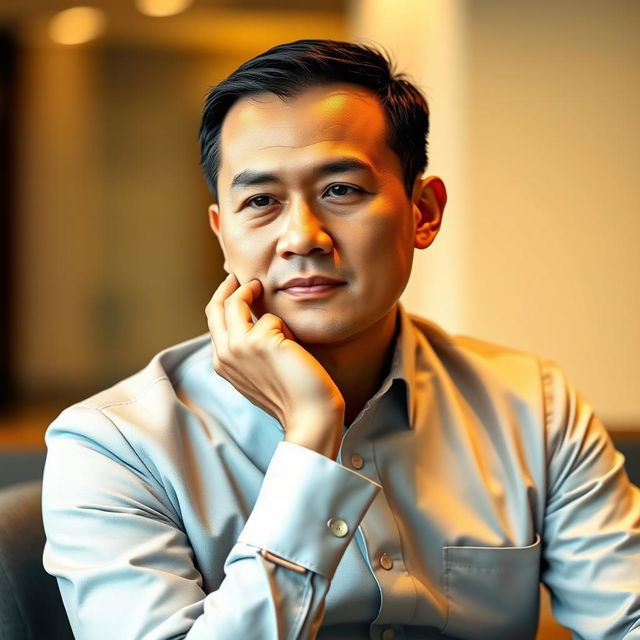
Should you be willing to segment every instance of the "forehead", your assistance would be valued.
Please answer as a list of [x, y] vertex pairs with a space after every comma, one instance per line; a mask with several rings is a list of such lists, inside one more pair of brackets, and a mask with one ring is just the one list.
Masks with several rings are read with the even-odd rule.
[[380, 168], [395, 162], [399, 169], [399, 161], [387, 144], [387, 125], [384, 111], [374, 94], [363, 88], [352, 85], [336, 84], [310, 88], [291, 98], [282, 99], [272, 93], [260, 93], [243, 98], [234, 104], [225, 118], [221, 134], [221, 156], [220, 177], [224, 179], [240, 171], [274, 163], [285, 165], [328, 156], [338, 153], [358, 157]]

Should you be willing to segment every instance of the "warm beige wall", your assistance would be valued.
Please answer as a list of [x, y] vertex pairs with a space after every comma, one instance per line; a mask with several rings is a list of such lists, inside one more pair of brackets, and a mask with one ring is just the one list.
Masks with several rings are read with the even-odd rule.
[[470, 290], [473, 328], [482, 335], [514, 343], [557, 359], [610, 425], [640, 425], [640, 197], [638, 186], [640, 159], [640, 3], [634, 1], [592, 2], [539, 2], [509, 3], [497, 2], [469, 3], [473, 52], [469, 66], [473, 110], [470, 114], [472, 155], [470, 194], [475, 207], [469, 223], [474, 241]]
[[[433, 122], [432, 168], [449, 182], [451, 199], [446, 222], [449, 235], [417, 267], [406, 301], [411, 309], [430, 316], [450, 329], [527, 349], [557, 360], [611, 428], [640, 425], [640, 250], [640, 191], [636, 188], [640, 161], [640, 4], [632, 0], [617, 0], [605, 3], [564, 0], [521, 1], [361, 0], [365, 13], [355, 14], [354, 34], [386, 44], [421, 82], [432, 104]], [[463, 102], [446, 111], [439, 107], [450, 100], [452, 92]], [[443, 128], [451, 137], [451, 146], [436, 133]], [[453, 129], [452, 114], [460, 119], [461, 130]]]

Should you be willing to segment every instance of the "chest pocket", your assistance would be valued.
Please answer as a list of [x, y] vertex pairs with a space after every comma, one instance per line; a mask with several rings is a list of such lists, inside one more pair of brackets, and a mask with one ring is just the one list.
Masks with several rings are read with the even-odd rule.
[[536, 632], [539, 609], [540, 538], [537, 534], [533, 545], [522, 547], [467, 547], [451, 546], [443, 548], [443, 577], [448, 609], [447, 621], [443, 631], [449, 636], [477, 640], [533, 640]]

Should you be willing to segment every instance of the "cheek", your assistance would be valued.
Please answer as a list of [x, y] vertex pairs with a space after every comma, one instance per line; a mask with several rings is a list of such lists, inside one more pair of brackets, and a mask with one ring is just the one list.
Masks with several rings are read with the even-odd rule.
[[269, 262], [266, 249], [259, 235], [253, 232], [249, 233], [241, 228], [223, 229], [222, 237], [224, 244], [227, 263], [230, 270], [239, 278], [240, 282], [244, 282], [251, 278], [264, 276], [268, 267]]
[[414, 246], [414, 235], [412, 223], [409, 212], [398, 213], [386, 212], [376, 216], [368, 222], [367, 227], [368, 238], [361, 243], [363, 250], [363, 257], [371, 261], [370, 264], [375, 268], [376, 264], [384, 262], [388, 267], [390, 263], [396, 269], [400, 269], [404, 266], [411, 264]]
[[378, 216], [369, 229], [371, 234], [367, 242], [362, 243], [362, 250], [359, 260], [362, 268], [368, 275], [367, 279], [371, 294], [376, 297], [399, 296], [405, 287], [411, 271], [414, 251], [414, 236], [409, 212], [405, 212], [406, 215], [391, 214]]

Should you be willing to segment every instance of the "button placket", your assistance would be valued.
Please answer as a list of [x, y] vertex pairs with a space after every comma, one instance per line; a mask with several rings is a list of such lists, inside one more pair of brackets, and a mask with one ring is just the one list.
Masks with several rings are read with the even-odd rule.
[[[388, 628], [396, 640], [404, 637], [403, 631], [386, 625], [399, 618], [411, 619], [416, 605], [417, 593], [413, 578], [404, 565], [401, 548], [402, 544], [399, 530], [389, 501], [390, 497], [379, 473], [375, 439], [366, 438], [361, 441], [357, 450], [363, 453], [363, 445], [367, 445], [364, 450], [367, 461], [366, 475], [381, 485], [382, 489], [376, 496], [372, 504], [359, 525], [369, 553], [368, 560], [382, 595], [379, 613], [373, 624], [379, 627], [379, 633]], [[382, 445], [381, 454], [385, 455]]]

